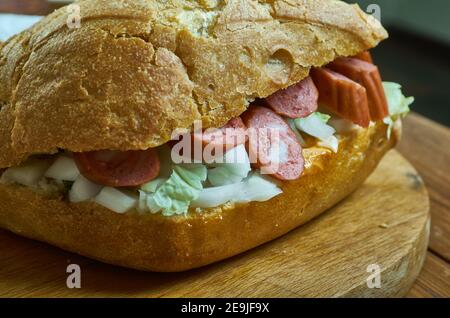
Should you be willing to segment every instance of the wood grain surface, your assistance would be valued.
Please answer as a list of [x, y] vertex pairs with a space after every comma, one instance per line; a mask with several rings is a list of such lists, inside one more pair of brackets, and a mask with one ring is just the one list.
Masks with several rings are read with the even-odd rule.
[[430, 249], [445, 260], [450, 262], [450, 131], [449, 129], [419, 115], [412, 114], [405, 119], [403, 139], [398, 149], [415, 167], [424, 179], [429, 191], [431, 200], [432, 226], [430, 245]]
[[[429, 231], [429, 208], [428, 195], [420, 177], [411, 165], [397, 151], [391, 151], [366, 183], [344, 201], [320, 217], [281, 238], [238, 256], [197, 270], [174, 274], [147, 273], [128, 270], [104, 264], [62, 251], [54, 247], [18, 237], [0, 230], [0, 296], [29, 297], [221, 297], [389, 297], [406, 295], [420, 272], [427, 250]], [[66, 268], [69, 263], [80, 264], [82, 276], [82, 289], [68, 289], [66, 285]], [[371, 275], [366, 271], [370, 264], [379, 265], [381, 272], [381, 288], [368, 288], [366, 280]]]
[[424, 180], [430, 195], [430, 209], [432, 217], [429, 250], [425, 264], [424, 270], [408, 296], [413, 297], [450, 297], [450, 176], [450, 129], [413, 112], [404, 120], [404, 128], [403, 139], [398, 148], [399, 152], [403, 154], [416, 168]]

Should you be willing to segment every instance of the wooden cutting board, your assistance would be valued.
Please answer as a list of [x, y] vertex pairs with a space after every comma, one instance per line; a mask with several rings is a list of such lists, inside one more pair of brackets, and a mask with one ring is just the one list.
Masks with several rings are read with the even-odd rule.
[[[363, 297], [402, 296], [407, 293], [422, 267], [427, 248], [429, 233], [429, 199], [422, 180], [413, 167], [397, 151], [391, 151], [384, 159], [376, 171], [362, 187], [341, 203], [318, 218], [283, 237], [233, 258], [204, 268], [182, 273], [171, 274], [145, 273], [107, 265], [34, 241], [23, 238], [0, 230], [0, 297], [260, 297]], [[81, 289], [69, 289], [66, 285], [66, 269], [69, 264], [78, 264], [81, 269]], [[380, 269], [380, 288], [368, 288], [367, 280], [377, 285], [376, 270]]]

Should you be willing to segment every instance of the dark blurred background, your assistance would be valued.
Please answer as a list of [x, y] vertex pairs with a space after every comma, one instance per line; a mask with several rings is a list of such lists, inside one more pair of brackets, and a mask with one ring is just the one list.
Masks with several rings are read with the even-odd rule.
[[[398, 82], [403, 85], [405, 94], [416, 96], [416, 102], [413, 106], [413, 110], [450, 127], [450, 0], [347, 0], [352, 3], [357, 2], [363, 10], [372, 13], [380, 13], [381, 21], [390, 33], [390, 39], [384, 42], [377, 48], [373, 50], [374, 59], [381, 69], [384, 80]], [[46, 14], [58, 6], [55, 1], [41, 0], [0, 0], [0, 12], [10, 12], [32, 14]]]
[[413, 106], [413, 110], [450, 127], [450, 1], [446, 0], [355, 0], [346, 2], [352, 3], [357, 2], [364, 11], [371, 10], [373, 4], [379, 4], [381, 21], [390, 34], [390, 39], [381, 43], [373, 52], [375, 61], [381, 69], [384, 80], [397, 82], [403, 85], [405, 93], [416, 97], [416, 101]]

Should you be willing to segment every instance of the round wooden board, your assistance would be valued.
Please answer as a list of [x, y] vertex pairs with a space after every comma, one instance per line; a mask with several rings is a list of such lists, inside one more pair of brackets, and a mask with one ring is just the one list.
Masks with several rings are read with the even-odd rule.
[[[282, 237], [253, 250], [222, 262], [189, 272], [172, 274], [146, 273], [111, 266], [65, 252], [42, 243], [22, 238], [0, 230], [0, 296], [5, 297], [255, 297], [379, 297], [402, 296], [406, 294], [419, 273], [425, 257], [429, 233], [429, 202], [427, 192], [420, 177], [411, 165], [395, 151], [391, 151], [384, 159], [376, 171], [362, 187], [341, 203], [318, 218]], [[71, 262], [81, 266], [81, 289], [67, 289], [66, 284], [66, 268]], [[372, 272], [368, 273], [368, 267], [373, 264], [380, 267], [381, 288], [369, 288], [366, 283]]]

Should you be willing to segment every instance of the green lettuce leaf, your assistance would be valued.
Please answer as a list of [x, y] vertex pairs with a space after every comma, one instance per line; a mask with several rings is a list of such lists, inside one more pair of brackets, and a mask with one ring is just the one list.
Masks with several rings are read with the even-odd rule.
[[327, 124], [328, 121], [331, 117], [328, 115], [323, 114], [319, 112], [315, 112], [308, 116], [309, 117], [295, 119], [294, 122], [297, 129], [319, 139], [323, 141], [327, 140], [336, 133], [335, 129]]
[[146, 194], [146, 198], [141, 198], [141, 201], [145, 201], [147, 209], [154, 213], [161, 212], [163, 215], [168, 216], [187, 214], [190, 203], [198, 197], [203, 188], [202, 182], [206, 181], [207, 171], [206, 167], [200, 164], [193, 164], [191, 165], [174, 165], [172, 175], [157, 188], [156, 192]]
[[312, 113], [316, 116], [324, 123], [326, 124], [331, 118], [331, 116], [330, 115], [318, 112], [314, 112], [316, 113]]
[[156, 192], [156, 191], [160, 185], [164, 183], [167, 179], [163, 178], [157, 178], [141, 186], [141, 190], [147, 193], [152, 193]]
[[414, 97], [405, 97], [401, 90], [401, 85], [396, 83], [388, 82], [383, 82], [384, 89], [388, 103], [389, 112], [389, 116], [384, 119], [385, 124], [389, 125], [388, 132], [388, 138], [390, 138], [393, 129], [396, 121], [406, 116], [410, 111], [410, 106], [414, 101]]

